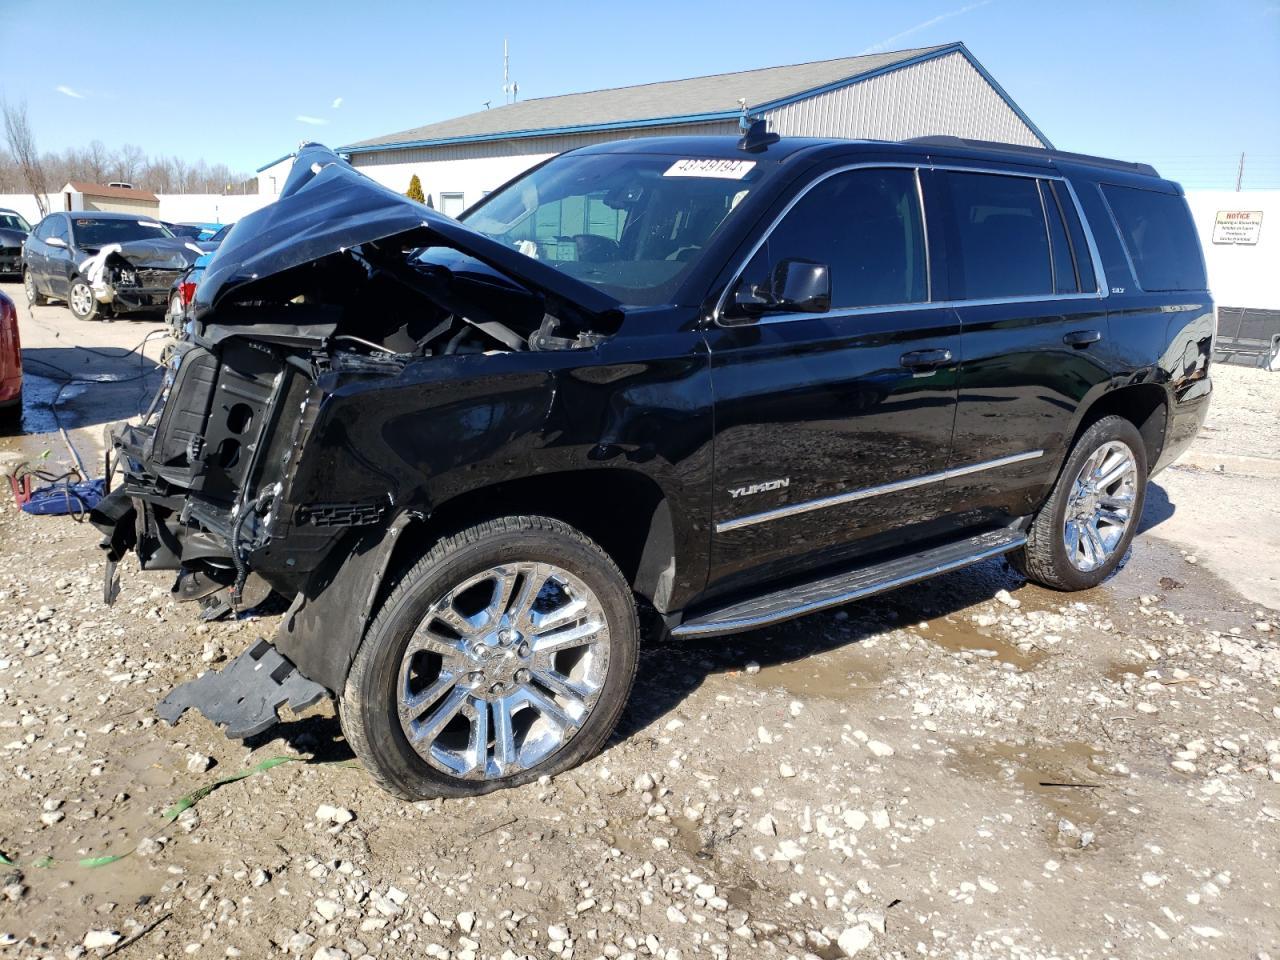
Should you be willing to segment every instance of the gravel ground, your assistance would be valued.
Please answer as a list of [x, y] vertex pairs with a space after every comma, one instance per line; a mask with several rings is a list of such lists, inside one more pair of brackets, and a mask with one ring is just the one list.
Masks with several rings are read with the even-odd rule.
[[1197, 452], [1210, 455], [1221, 454], [1280, 459], [1280, 372], [1218, 363], [1212, 367], [1214, 392], [1207, 419], [1196, 444]]
[[[244, 744], [227, 740], [200, 716], [167, 727], [152, 708], [172, 685], [220, 663], [275, 627], [272, 615], [198, 626], [191, 607], [169, 602], [167, 575], [126, 569], [116, 607], [103, 607], [96, 533], [72, 520], [0, 512], [0, 810], [0, 957], [61, 958], [223, 956], [510, 958], [1057, 957], [1280, 956], [1280, 614], [1241, 596], [1184, 542], [1165, 540], [1169, 508], [1157, 496], [1125, 567], [1101, 589], [1068, 596], [1025, 585], [1001, 563], [991, 563], [839, 611], [728, 639], [646, 647], [632, 703], [617, 736], [599, 758], [557, 779], [472, 800], [405, 804], [377, 790], [349, 752], [327, 703]], [[164, 813], [178, 799], [275, 758], [288, 761], [209, 791], [171, 821]], [[1280, 574], [1280, 560], [1245, 542], [1256, 566]], [[1218, 509], [1211, 495], [1178, 512]], [[48, 436], [0, 443], [31, 450]]]

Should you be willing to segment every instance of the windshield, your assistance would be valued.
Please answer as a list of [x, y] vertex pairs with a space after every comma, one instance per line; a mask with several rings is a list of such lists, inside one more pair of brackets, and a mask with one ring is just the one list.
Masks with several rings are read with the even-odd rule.
[[481, 202], [461, 218], [471, 228], [596, 287], [626, 304], [649, 305], [666, 302], [721, 224], [746, 196], [760, 173], [754, 160], [683, 158], [667, 156], [592, 154], [564, 156], [553, 160]]
[[29, 233], [31, 228], [27, 221], [18, 214], [9, 212], [0, 212], [0, 228], [11, 229]]
[[152, 240], [163, 237], [173, 237], [172, 233], [158, 222], [144, 219], [126, 219], [77, 217], [72, 220], [75, 240], [78, 246], [100, 247], [112, 243], [122, 243], [140, 240]]
[[234, 224], [228, 224], [222, 227], [210, 237], [208, 239], [214, 242], [221, 242], [226, 236]]

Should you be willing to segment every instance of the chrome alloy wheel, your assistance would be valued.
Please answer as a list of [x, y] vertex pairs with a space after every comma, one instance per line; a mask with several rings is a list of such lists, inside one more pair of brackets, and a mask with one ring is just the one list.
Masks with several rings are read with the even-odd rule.
[[1124, 443], [1112, 440], [1102, 445], [1086, 460], [1074, 482], [1066, 507], [1063, 534], [1067, 557], [1074, 567], [1083, 572], [1095, 570], [1108, 561], [1123, 538], [1130, 523], [1137, 492], [1137, 464], [1132, 450]]
[[609, 633], [601, 601], [580, 578], [550, 563], [520, 562], [497, 565], [460, 583], [431, 605], [409, 641], [399, 670], [397, 706], [401, 727], [410, 745], [431, 766], [454, 777], [477, 780], [505, 777], [541, 762], [573, 738], [595, 705], [608, 673]]
[[87, 316], [93, 309], [93, 293], [87, 284], [78, 282], [73, 285], [71, 291], [71, 305], [73, 312], [80, 316]]
[[34, 278], [30, 270], [25, 270], [23, 276], [25, 294], [29, 304], [34, 304], [37, 296]]

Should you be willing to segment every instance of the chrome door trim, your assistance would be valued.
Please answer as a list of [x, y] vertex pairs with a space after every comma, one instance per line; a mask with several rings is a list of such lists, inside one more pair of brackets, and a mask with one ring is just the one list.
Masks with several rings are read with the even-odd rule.
[[[868, 314], [937, 308], [1083, 300], [1103, 300], [1111, 294], [1107, 279], [1091, 226], [1073, 186], [1068, 178], [1053, 168], [1038, 172], [1008, 170], [981, 166], [916, 162], [881, 162], [869, 161], [835, 167], [809, 182], [780, 212], [763, 232], [742, 260], [716, 302], [711, 316], [715, 324], [726, 328], [785, 322], [802, 319], [839, 318]], [[909, 169], [914, 170], [924, 232], [927, 276], [927, 295], [932, 297], [932, 274], [929, 249], [930, 237], [920, 176], [921, 170], [987, 174], [1055, 181], [1063, 184], [1069, 195], [1084, 234], [1095, 275], [1095, 291], [1067, 294], [1053, 293], [1038, 295], [983, 299], [929, 300], [911, 303], [838, 308], [822, 313], [805, 312], [768, 314], [741, 322], [723, 322], [723, 311], [730, 293], [740, 280], [746, 267], [785, 217], [808, 192], [831, 177], [860, 169]]]
[[965, 465], [938, 472], [789, 505], [716, 523], [714, 531], [718, 534], [774, 520], [883, 495], [898, 492], [979, 472], [1040, 458], [1045, 454], [1045, 450], [1037, 449], [982, 462]]

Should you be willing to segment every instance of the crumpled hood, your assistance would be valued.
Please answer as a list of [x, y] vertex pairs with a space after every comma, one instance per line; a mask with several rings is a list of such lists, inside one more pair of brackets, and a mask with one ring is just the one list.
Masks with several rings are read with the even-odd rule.
[[594, 288], [480, 234], [462, 224], [377, 183], [355, 170], [327, 147], [306, 143], [300, 150], [279, 198], [273, 203], [238, 220], [211, 259], [196, 292], [193, 314], [199, 320], [236, 288], [362, 244], [410, 234], [413, 246], [445, 245], [458, 250], [530, 288], [560, 299], [590, 314], [603, 314], [618, 309], [618, 301]]
[[147, 269], [165, 269], [184, 270], [205, 252], [188, 238], [158, 237], [153, 239], [140, 240], [107, 245], [115, 252], [136, 267]]
[[26, 239], [28, 235], [22, 231], [9, 228], [0, 228], [0, 247], [20, 247]]

